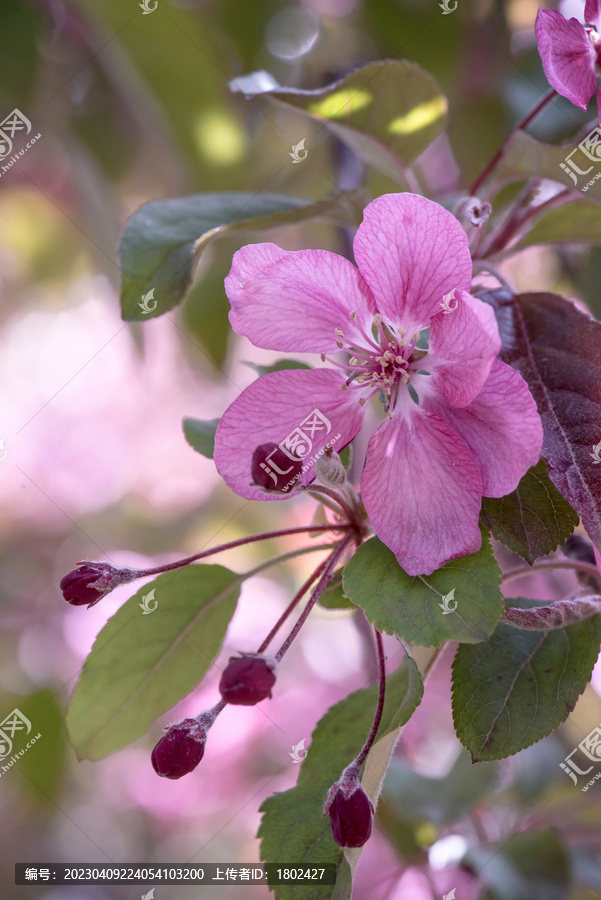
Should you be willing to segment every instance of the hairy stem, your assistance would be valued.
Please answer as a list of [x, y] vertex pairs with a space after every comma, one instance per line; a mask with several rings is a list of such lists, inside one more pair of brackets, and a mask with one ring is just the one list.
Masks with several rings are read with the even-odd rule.
[[363, 747], [355, 760], [355, 764], [360, 767], [366, 758], [374, 742], [381, 722], [384, 705], [386, 681], [385, 660], [381, 633], [374, 627], [378, 656], [379, 691], [376, 711], [370, 732]]
[[304, 583], [292, 600], [278, 619], [258, 649], [257, 653], [263, 653], [283, 623], [306, 592], [323, 571], [328, 563], [327, 557], [317, 568]]

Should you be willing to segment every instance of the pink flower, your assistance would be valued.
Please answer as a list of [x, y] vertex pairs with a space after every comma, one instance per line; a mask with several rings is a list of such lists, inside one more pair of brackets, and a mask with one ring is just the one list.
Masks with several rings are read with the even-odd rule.
[[[558, 12], [539, 8], [535, 26], [536, 39], [544, 70], [550, 84], [559, 93], [575, 105], [585, 110], [597, 87], [596, 65], [601, 67], [601, 0], [586, 0], [585, 15], [586, 26], [574, 18], [567, 19]], [[597, 94], [599, 114], [601, 120], [601, 88]]]
[[[215, 460], [219, 472], [232, 490], [249, 499], [282, 499], [282, 494], [265, 492], [250, 480], [255, 448], [270, 441], [288, 447], [291, 469], [294, 455], [305, 459], [301, 479], [305, 485], [314, 478], [313, 460], [321, 448], [334, 441], [338, 452], [360, 431], [366, 401], [380, 393], [387, 415], [371, 435], [361, 482], [362, 498], [373, 528], [410, 575], [430, 573], [450, 559], [478, 551], [482, 541], [478, 523], [482, 496], [500, 497], [514, 490], [525, 471], [539, 460], [543, 428], [533, 399], [520, 374], [495, 358], [501, 345], [493, 308], [469, 294], [472, 267], [467, 238], [457, 220], [437, 203], [409, 193], [381, 196], [367, 206], [353, 245], [358, 268], [341, 256], [322, 250], [285, 251], [270, 243], [245, 246], [235, 254], [226, 283], [232, 327], [259, 347], [297, 353], [350, 354], [344, 361], [329, 358], [332, 368], [281, 371], [258, 378], [227, 409], [216, 432]], [[421, 331], [430, 328], [428, 352], [415, 349]]]

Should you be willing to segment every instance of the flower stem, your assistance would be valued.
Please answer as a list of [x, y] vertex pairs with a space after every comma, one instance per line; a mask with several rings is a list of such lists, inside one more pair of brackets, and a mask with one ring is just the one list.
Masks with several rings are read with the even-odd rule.
[[290, 633], [276, 654], [275, 659], [279, 663], [296, 637], [317, 601], [332, 578], [335, 566], [345, 551], [353, 540], [353, 535], [347, 535], [335, 548], [328, 559], [325, 568], [304, 609]]
[[554, 97], [557, 93], [554, 89], [550, 89], [528, 114], [518, 123], [497, 152], [489, 162], [483, 171], [474, 183], [469, 193], [470, 197], [476, 195], [481, 186], [498, 164], [502, 158], [510, 141], [517, 132], [525, 129], [538, 114]]
[[328, 557], [320, 563], [317, 568], [304, 583], [274, 625], [271, 630], [258, 649], [257, 653], [263, 653], [283, 623], [306, 592], [323, 571], [328, 563]]
[[385, 696], [386, 679], [385, 664], [385, 660], [381, 633], [374, 627], [378, 656], [379, 684], [378, 698], [376, 710], [374, 718], [370, 732], [364, 745], [354, 762], [357, 767], [360, 767], [364, 761], [375, 740], [381, 722], [383, 711]]
[[337, 503], [348, 518], [350, 522], [354, 521], [356, 517], [355, 512], [337, 492], [327, 487], [320, 485], [311, 484], [309, 485], [303, 486], [302, 490], [312, 493], [322, 494], [331, 498]]
[[601, 574], [596, 566], [580, 561], [550, 561], [534, 566], [526, 566], [517, 568], [509, 571], [502, 576], [502, 582], [505, 583], [510, 580], [543, 571], [548, 571], [556, 569], [569, 569], [583, 572], [601, 580]]
[[346, 523], [323, 526], [306, 526], [259, 534], [233, 541], [210, 549], [177, 561], [148, 569], [136, 570], [136, 578], [159, 574], [175, 569], [184, 567], [196, 561], [227, 550], [251, 543], [291, 535], [305, 533], [320, 533], [339, 530], [345, 530], [352, 527]]

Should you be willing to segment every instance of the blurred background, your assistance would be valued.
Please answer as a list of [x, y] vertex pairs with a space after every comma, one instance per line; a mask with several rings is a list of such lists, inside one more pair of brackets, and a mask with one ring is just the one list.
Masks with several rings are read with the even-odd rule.
[[[223, 281], [240, 238], [217, 241], [204, 254], [195, 286], [181, 308], [144, 324], [126, 324], [120, 319], [118, 238], [128, 215], [148, 200], [204, 191], [265, 190], [316, 199], [331, 194], [343, 178], [338, 149], [324, 130], [285, 110], [271, 118], [227, 86], [240, 75], [263, 68], [285, 86], [318, 88], [368, 60], [409, 58], [433, 74], [450, 100], [451, 127], [422, 162], [444, 196], [470, 183], [519, 118], [547, 88], [533, 37], [537, 0], [460, 0], [454, 15], [443, 15], [436, 0], [161, 0], [150, 15], [132, 0], [1, 0], [0, 118], [18, 108], [41, 136], [0, 179], [0, 718], [19, 708], [42, 738], [0, 778], [1, 900], [127, 900], [141, 896], [141, 887], [14, 886], [13, 863], [250, 862], [258, 859], [258, 807], [265, 797], [294, 785], [298, 771], [289, 754], [331, 704], [372, 678], [372, 656], [362, 623], [352, 611], [316, 610], [285, 661], [273, 701], [256, 708], [226, 709], [213, 728], [204, 761], [192, 776], [173, 782], [155, 777], [149, 755], [165, 724], [215, 703], [220, 669], [132, 746], [97, 763], [78, 762], [65, 737], [64, 712], [85, 657], [102, 626], [134, 589], [122, 586], [92, 609], [68, 607], [58, 590], [59, 579], [81, 559], [104, 559], [137, 567], [167, 561], [247, 534], [310, 523], [316, 504], [304, 498], [277, 504], [250, 503], [232, 494], [217, 478], [212, 462], [196, 454], [182, 437], [181, 418], [214, 419], [255, 375], [243, 362], [268, 363], [275, 359], [229, 331]], [[354, 896], [361, 900], [430, 900], [456, 889], [456, 899], [532, 897], [583, 900], [601, 896], [601, 817], [597, 787], [582, 795], [558, 766], [569, 751], [601, 722], [601, 670], [561, 731], [508, 761], [472, 766], [453, 733], [450, 709], [450, 665], [455, 648], [448, 647], [427, 688], [425, 701], [405, 730], [386, 786], [374, 837], [365, 850]], [[530, 248], [503, 269], [519, 289], [553, 289], [580, 300], [599, 315], [600, 250], [578, 245], [569, 252]], [[236, 650], [256, 647], [319, 556], [315, 554], [246, 583], [219, 662]], [[323, 247], [344, 253], [347, 235], [335, 226], [311, 222], [261, 236], [290, 249]], [[586, 116], [560, 100], [536, 121], [535, 136], [559, 142], [580, 127]], [[232, 552], [216, 559], [240, 572], [301, 542], [289, 539]], [[565, 575], [519, 581], [520, 594], [551, 600], [577, 584]], [[155, 900], [241, 896], [240, 886], [211, 888], [159, 887]], [[370, 169], [363, 179], [372, 196], [398, 187]], [[545, 837], [539, 845], [531, 835], [547, 829], [569, 840], [569, 860]], [[458, 861], [469, 849], [476, 869], [490, 856], [479, 881]], [[289, 150], [303, 138], [309, 153], [301, 165], [294, 165]], [[244, 897], [269, 897], [264, 887], [244, 887]], [[386, 642], [391, 667], [399, 660], [399, 646]], [[499, 559], [508, 568], [518, 561], [501, 548]]]

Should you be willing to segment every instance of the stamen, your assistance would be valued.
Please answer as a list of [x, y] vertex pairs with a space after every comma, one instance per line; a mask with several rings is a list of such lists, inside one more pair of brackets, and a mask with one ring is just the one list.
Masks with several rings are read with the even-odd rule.
[[326, 355], [325, 353], [321, 353], [320, 355], [321, 361], [325, 363], [326, 361]]
[[415, 331], [412, 336], [412, 341], [415, 342], [419, 341], [420, 337], [420, 331]]
[[341, 341], [337, 339], [336, 344], [339, 349], [343, 349], [343, 345]]
[[335, 329], [335, 333], [341, 340], [344, 336], [343, 331], [340, 329]]

